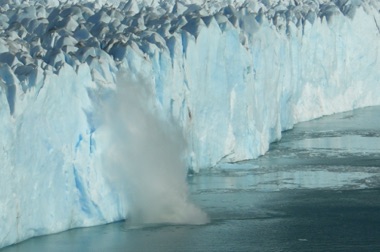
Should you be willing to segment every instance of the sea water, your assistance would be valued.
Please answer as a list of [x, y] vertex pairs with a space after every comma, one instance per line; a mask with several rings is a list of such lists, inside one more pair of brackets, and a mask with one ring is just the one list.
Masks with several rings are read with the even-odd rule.
[[380, 107], [370, 107], [349, 112], [338, 114], [299, 124], [292, 130], [284, 132], [282, 140], [272, 144], [269, 152], [260, 158], [235, 164], [225, 164], [187, 178], [191, 200], [209, 216], [210, 222], [204, 225], [154, 224], [137, 228], [129, 223], [121, 222], [89, 228], [75, 229], [58, 234], [34, 238], [13, 246], [5, 248], [1, 252], [24, 251], [222, 251], [380, 251], [380, 245], [380, 136]]

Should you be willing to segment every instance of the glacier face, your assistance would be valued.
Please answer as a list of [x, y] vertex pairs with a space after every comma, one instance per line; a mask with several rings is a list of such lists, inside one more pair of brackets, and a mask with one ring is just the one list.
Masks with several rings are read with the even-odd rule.
[[172, 118], [182, 129], [188, 143], [187, 166], [195, 171], [222, 163], [254, 158], [265, 153], [270, 143], [281, 137], [281, 131], [292, 127], [295, 123], [324, 115], [360, 107], [380, 104], [380, 59], [380, 4], [376, 1], [205, 1], [164, 2], [154, 1], [150, 7], [143, 1], [111, 1], [107, 6], [104, 2], [64, 1], [8, 1], [2, 1], [0, 13], [0, 114], [2, 125], [0, 132], [0, 231], [0, 248], [33, 236], [124, 219], [128, 213], [128, 203], [105, 177], [103, 163], [107, 140], [99, 113], [103, 105], [118, 90], [117, 75], [121, 69], [133, 78], [145, 77], [147, 86], [154, 93], [156, 110], [165, 118]]

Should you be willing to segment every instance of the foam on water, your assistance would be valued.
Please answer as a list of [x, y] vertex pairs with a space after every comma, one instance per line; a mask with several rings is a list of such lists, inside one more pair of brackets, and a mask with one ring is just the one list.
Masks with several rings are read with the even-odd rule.
[[[147, 0], [113, 1], [95, 0], [9, 0], [1, 1], [0, 12], [0, 170], [0, 248], [36, 236], [59, 232], [69, 229], [113, 222], [127, 218], [136, 223], [171, 222], [179, 223], [200, 222], [204, 215], [188, 202], [185, 182], [186, 170], [180, 157], [186, 146], [179, 131], [164, 117], [173, 117], [189, 144], [186, 165], [195, 172], [229, 163], [256, 158], [267, 151], [270, 143], [281, 138], [282, 131], [292, 128], [295, 123], [355, 108], [380, 104], [380, 64], [379, 1], [372, 0], [350, 1], [323, 0], [319, 1], [268, 0], [248, 1], [213, 0], [204, 2], [200, 0], [169, 1]], [[143, 91], [118, 91], [130, 88], [117, 83], [116, 76], [120, 69], [126, 69], [130, 74], [146, 76], [150, 79]], [[117, 101], [108, 105], [106, 128], [96, 118], [103, 103], [114, 97], [116, 86], [118, 90]], [[142, 106], [133, 102], [145, 100]], [[155, 100], [149, 98], [151, 89]], [[313, 139], [306, 144], [317, 144]]]

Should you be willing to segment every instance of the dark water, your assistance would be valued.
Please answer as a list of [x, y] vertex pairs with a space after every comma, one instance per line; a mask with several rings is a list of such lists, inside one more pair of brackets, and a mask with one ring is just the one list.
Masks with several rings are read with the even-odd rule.
[[164, 225], [133, 229], [123, 222], [90, 228], [72, 230], [55, 235], [33, 238], [17, 245], [6, 248], [0, 252], [29, 251], [265, 251], [380, 251], [380, 107], [372, 107], [319, 119], [297, 125], [294, 129], [285, 133], [281, 141], [272, 145], [268, 154], [256, 160], [234, 164], [228, 164], [211, 171], [205, 171], [188, 179], [193, 200], [207, 212], [212, 220], [210, 224], [199, 226], [172, 226]]

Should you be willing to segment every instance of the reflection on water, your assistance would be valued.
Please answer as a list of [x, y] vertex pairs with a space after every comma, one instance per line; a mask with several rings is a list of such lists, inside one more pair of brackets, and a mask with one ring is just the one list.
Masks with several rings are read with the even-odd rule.
[[160, 225], [131, 230], [124, 222], [90, 228], [72, 230], [60, 234], [34, 238], [20, 244], [3, 249], [1, 252], [46, 251], [154, 251], [162, 252], [175, 251], [341, 251], [380, 251], [380, 151], [380, 107], [371, 107], [299, 124], [292, 130], [285, 132], [281, 141], [272, 144], [269, 152], [256, 160], [247, 161], [236, 164], [226, 164], [187, 178], [194, 202], [210, 215], [211, 223], [199, 226], [181, 225]]
[[356, 153], [361, 154], [374, 153], [378, 153], [380, 146], [380, 137], [366, 137], [355, 135], [350, 135], [346, 136], [326, 137], [306, 139], [295, 141], [290, 144], [284, 144], [281, 146], [289, 147], [295, 149], [301, 148], [302, 149], [319, 149], [329, 151], [333, 156], [336, 152], [341, 153]]
[[328, 170], [323, 166], [303, 166], [303, 170], [292, 169], [292, 167], [286, 166], [290, 169], [280, 171], [272, 169], [266, 172], [252, 171], [245, 175], [238, 172], [210, 174], [195, 178], [191, 180], [193, 193], [201, 193], [205, 191], [213, 191], [217, 190], [221, 191], [238, 190], [276, 191], [287, 189], [354, 189], [373, 188], [379, 186], [380, 180], [379, 168], [366, 168], [359, 171], [353, 171], [348, 167], [339, 167], [330, 166]]
[[354, 189], [375, 188], [380, 186], [380, 107], [370, 107], [349, 112], [334, 115], [298, 124], [294, 129], [284, 133], [281, 141], [272, 144], [268, 153], [260, 158], [235, 164], [226, 164], [220, 165], [219, 169], [204, 172], [199, 176], [189, 179], [194, 193], [206, 190], [231, 190], [238, 189], [264, 191], [274, 191], [288, 189]]

